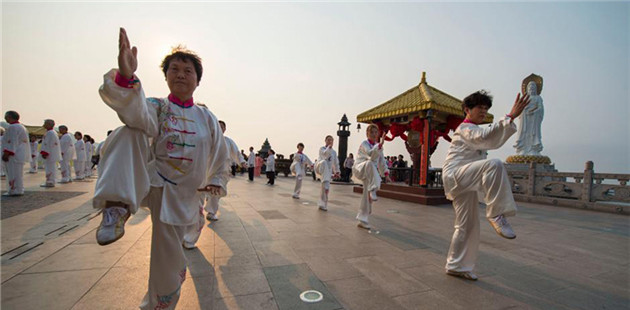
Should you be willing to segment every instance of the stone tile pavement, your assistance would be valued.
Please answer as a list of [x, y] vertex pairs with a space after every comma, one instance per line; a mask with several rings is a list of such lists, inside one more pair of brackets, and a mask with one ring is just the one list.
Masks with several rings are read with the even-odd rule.
[[[184, 282], [178, 309], [527, 309], [630, 309], [630, 217], [619, 215], [525, 203], [519, 203], [519, 213], [511, 222], [518, 236], [514, 241], [500, 238], [487, 223], [482, 222], [480, 253], [476, 270], [481, 279], [475, 283], [444, 275], [443, 266], [453, 230], [453, 212], [451, 206], [425, 206], [381, 198], [375, 204], [371, 222], [375, 228], [370, 232], [357, 228], [354, 218], [360, 198], [348, 185], [332, 185], [328, 212], [318, 211], [316, 204], [320, 184], [306, 179], [301, 200], [291, 199], [294, 178], [278, 178], [274, 187], [265, 186], [263, 177], [250, 184], [244, 176], [238, 176], [229, 183], [229, 196], [221, 201], [220, 220], [205, 227], [196, 250], [187, 251], [189, 263], [188, 279]], [[25, 175], [26, 190], [53, 192], [87, 192], [1, 221], [1, 309], [136, 309], [145, 293], [148, 276], [151, 226], [147, 209], [142, 209], [128, 221], [124, 238], [106, 247], [96, 245], [94, 232], [101, 218], [91, 207], [94, 182], [78, 182], [49, 189], [39, 188], [44, 176], [41, 172], [36, 175]], [[325, 294], [322, 303], [303, 304], [297, 295], [306, 289], [317, 289]]]

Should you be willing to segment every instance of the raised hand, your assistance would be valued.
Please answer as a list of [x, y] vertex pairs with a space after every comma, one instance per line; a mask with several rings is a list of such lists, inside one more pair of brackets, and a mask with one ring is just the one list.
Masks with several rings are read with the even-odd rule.
[[512, 118], [516, 118], [521, 115], [521, 114], [525, 108], [530, 102], [530, 100], [529, 95], [526, 95], [522, 97], [521, 98], [520, 93], [518, 93], [515, 102], [510, 113], [512, 117]]
[[125, 29], [121, 27], [119, 34], [119, 50], [118, 61], [119, 73], [124, 77], [130, 80], [137, 69], [137, 47], [130, 48], [130, 43], [127, 35]]

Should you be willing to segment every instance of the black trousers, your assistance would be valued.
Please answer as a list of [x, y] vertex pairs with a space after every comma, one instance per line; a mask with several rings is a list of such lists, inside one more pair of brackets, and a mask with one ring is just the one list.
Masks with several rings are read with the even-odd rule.
[[237, 165], [232, 165], [231, 168], [231, 172], [232, 176], [235, 176], [236, 175], [236, 171]]
[[269, 179], [268, 184], [274, 185], [275, 179], [275, 172], [273, 171], [268, 171], [270, 172], [266, 172], [268, 179]]
[[254, 179], [254, 167], [248, 167], [248, 176], [250, 181], [253, 181]]

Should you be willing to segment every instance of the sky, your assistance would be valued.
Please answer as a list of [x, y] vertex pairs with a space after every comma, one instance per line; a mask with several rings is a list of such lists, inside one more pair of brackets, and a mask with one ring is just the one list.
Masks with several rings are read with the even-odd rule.
[[[207, 105], [214, 114], [227, 123], [227, 133], [243, 150], [253, 146], [257, 151], [267, 137], [276, 152], [287, 156], [295, 151], [298, 141], [306, 145], [305, 153], [314, 160], [326, 134], [336, 136], [337, 124], [345, 113], [352, 124], [348, 150], [354, 154], [365, 137], [365, 124], [357, 132], [357, 115], [392, 98], [417, 85], [424, 70], [428, 84], [460, 99], [480, 89], [486, 89], [495, 97], [491, 113], [499, 117], [509, 112], [523, 79], [533, 72], [543, 77], [544, 120], [542, 124], [543, 154], [549, 156], [560, 172], [583, 172], [585, 161], [593, 160], [596, 172], [630, 173], [630, 113], [629, 82], [630, 4], [626, 2], [539, 2], [373, 3], [369, 2], [181, 3], [155, 2], [119, 3], [78, 2], [2, 2], [2, 111], [17, 110], [24, 125], [40, 125], [47, 118], [92, 136], [97, 141], [104, 140], [106, 131], [122, 125], [115, 112], [104, 104], [97, 93], [105, 72], [116, 67], [118, 29], [125, 26], [132, 45], [138, 46], [138, 72], [147, 96], [166, 97], [169, 91], [159, 65], [172, 46], [183, 44], [203, 58], [204, 73], [193, 99]], [[515, 134], [502, 148], [490, 152], [489, 158], [503, 159], [514, 153]], [[408, 155], [401, 139], [385, 143], [385, 155]], [[449, 143], [441, 139], [431, 163], [438, 168], [442, 165]]]

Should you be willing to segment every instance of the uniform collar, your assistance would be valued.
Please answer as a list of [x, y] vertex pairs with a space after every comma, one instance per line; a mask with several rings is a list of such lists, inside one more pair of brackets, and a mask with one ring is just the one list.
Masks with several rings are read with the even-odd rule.
[[194, 101], [192, 97], [189, 99], [183, 102], [173, 94], [169, 94], [168, 98], [170, 102], [171, 102], [183, 108], [188, 108], [194, 105]]

